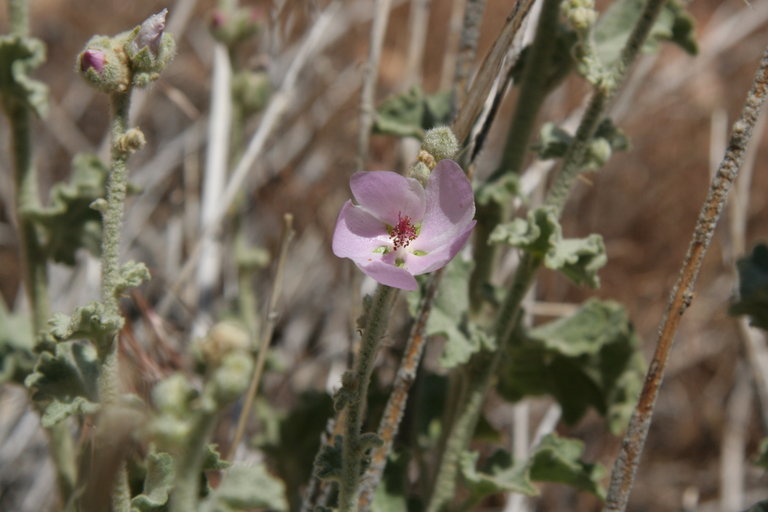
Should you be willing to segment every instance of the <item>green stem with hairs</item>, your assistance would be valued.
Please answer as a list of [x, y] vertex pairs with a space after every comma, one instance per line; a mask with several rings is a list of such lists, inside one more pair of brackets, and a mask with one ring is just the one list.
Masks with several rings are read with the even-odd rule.
[[[538, 113], [549, 91], [547, 81], [551, 71], [551, 65], [556, 45], [557, 26], [561, 0], [544, 0], [538, 21], [536, 34], [528, 55], [522, 78], [514, 116], [512, 118], [500, 164], [489, 178], [488, 184], [496, 182], [504, 176], [521, 172]], [[478, 225], [475, 230], [474, 255], [475, 267], [470, 280], [470, 299], [474, 313], [478, 313], [483, 305], [482, 286], [489, 280], [496, 261], [497, 247], [488, 242], [491, 231], [508, 215], [506, 208], [494, 202], [479, 206], [477, 213]]]
[[[524, 252], [515, 274], [512, 285], [498, 313], [495, 332], [497, 345], [495, 354], [477, 353], [468, 364], [467, 371], [469, 375], [467, 390], [454, 423], [451, 427], [428, 512], [439, 512], [452, 497], [458, 470], [459, 457], [469, 444], [480, 414], [484, 398], [493, 381], [500, 360], [508, 345], [514, 342], [514, 329], [519, 319], [522, 301], [533, 280], [542, 260]], [[627, 71], [637, 55], [666, 0], [648, 0], [641, 15], [623, 49], [615, 70], [611, 77], [595, 88], [586, 111], [564, 158], [563, 164], [545, 199], [545, 205], [552, 206], [561, 214], [568, 196], [576, 180], [589, 144], [613, 96], [625, 78]]]
[[447, 439], [427, 512], [439, 512], [453, 499], [454, 491], [460, 457], [473, 436], [486, 394], [494, 381], [497, 368], [519, 320], [522, 301], [531, 285], [541, 263], [540, 259], [524, 253], [521, 258], [513, 283], [499, 312], [495, 332], [495, 339], [502, 341], [494, 352], [482, 351], [475, 354], [464, 369], [466, 380], [466, 386]]
[[215, 425], [217, 407], [211, 402], [204, 409], [195, 420], [184, 449], [178, 456], [174, 490], [170, 502], [170, 512], [189, 512], [198, 510], [198, 504], [200, 473], [205, 455], [205, 448]]
[[[111, 96], [111, 164], [106, 189], [106, 201], [103, 212], [101, 299], [105, 307], [104, 315], [110, 317], [120, 317], [118, 287], [120, 279], [120, 241], [128, 179], [127, 160], [131, 151], [125, 139], [129, 120], [130, 90], [122, 93], [116, 93]], [[117, 404], [120, 395], [119, 384], [118, 331], [102, 339], [97, 345], [100, 371], [98, 379], [99, 398], [103, 408]], [[125, 464], [123, 462], [117, 474], [112, 493], [112, 502], [113, 512], [130, 512], [130, 492]], [[109, 433], [97, 430], [97, 444], [110, 442]]]
[[380, 347], [380, 343], [387, 326], [389, 314], [395, 294], [395, 289], [384, 285], [378, 285], [369, 309], [366, 328], [362, 338], [355, 369], [351, 375], [351, 382], [345, 382], [344, 390], [349, 392], [349, 399], [346, 405], [346, 421], [342, 447], [342, 472], [339, 487], [339, 512], [356, 511], [358, 490], [364, 453], [367, 448], [361, 441], [361, 430], [366, 406], [368, 390], [376, 356]]

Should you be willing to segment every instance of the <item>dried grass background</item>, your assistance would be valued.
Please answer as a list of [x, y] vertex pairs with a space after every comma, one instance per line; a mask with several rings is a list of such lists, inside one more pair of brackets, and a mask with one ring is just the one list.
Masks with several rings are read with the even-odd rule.
[[[768, 1], [694, 0], [689, 7], [698, 22], [699, 55], [694, 58], [667, 44], [658, 55], [641, 57], [612, 112], [633, 143], [629, 151], [615, 155], [603, 170], [586, 175], [566, 207], [564, 228], [569, 237], [602, 233], [610, 261], [600, 273], [603, 285], [597, 292], [578, 290], [559, 277], [544, 273], [536, 289], [540, 312], [564, 311], [591, 294], [625, 303], [650, 356], [657, 326], [705, 193], [713, 159], [719, 161], [729, 125], [741, 107], [754, 69], [768, 40]], [[195, 288], [192, 279], [161, 323], [150, 329], [147, 319], [171, 286], [199, 236], [200, 192], [205, 152], [213, 41], [206, 26], [214, 2], [177, 1], [175, 5], [151, 1], [32, 1], [32, 34], [46, 42], [49, 58], [35, 75], [50, 85], [52, 106], [48, 119], [35, 123], [36, 157], [45, 192], [52, 183], [67, 177], [72, 156], [79, 151], [100, 151], [107, 128], [107, 100], [88, 88], [73, 72], [75, 57], [92, 33], [113, 34], [132, 27], [150, 14], [168, 6], [178, 43], [178, 56], [149, 93], [136, 118], [149, 143], [129, 161], [132, 181], [144, 190], [128, 201], [123, 257], [146, 261], [154, 278], [123, 305], [131, 321], [123, 339], [124, 385], [142, 394], [164, 374], [187, 362], [184, 350], [194, 318]], [[280, 363], [267, 372], [263, 393], [274, 405], [290, 404], [303, 389], [331, 389], [347, 362], [360, 295], [360, 278], [353, 266], [331, 255], [330, 238], [338, 209], [349, 195], [347, 181], [355, 167], [359, 90], [368, 44], [372, 2], [349, 0], [333, 23], [340, 31], [335, 41], [309, 61], [299, 78], [296, 98], [251, 169], [241, 208], [250, 243], [276, 253], [283, 213], [293, 213], [297, 234], [288, 258], [285, 292], [273, 345]], [[683, 320], [630, 503], [632, 511], [727, 510], [735, 498], [745, 506], [768, 496], [766, 474], [749, 463], [766, 429], [737, 322], [726, 313], [735, 288], [733, 261], [737, 254], [728, 218], [724, 218], [699, 280], [693, 305]], [[21, 389], [0, 389], [0, 511], [47, 511], [53, 502], [52, 472], [45, 458], [44, 437]], [[280, 83], [295, 49], [328, 2], [288, 0], [249, 4], [278, 15], [244, 57], [243, 66], [266, 67], [274, 84]], [[13, 219], [12, 177], [7, 125], [2, 118], [0, 132], [0, 291], [7, 304], [23, 307], [17, 241]], [[747, 206], [746, 249], [767, 238], [768, 140], [762, 129], [755, 136], [751, 187], [735, 200]], [[403, 88], [410, 1], [395, 2], [385, 41], [376, 102]], [[423, 87], [430, 92], [441, 86], [441, 72], [455, 50], [448, 45], [452, 0], [432, 0], [423, 65]], [[98, 263], [83, 252], [77, 268], [53, 267], [53, 310], [65, 312], [98, 294]], [[562, 432], [586, 440], [587, 458], [611, 466], [619, 443], [595, 415]], [[569, 79], [550, 99], [540, 120], [561, 122], [578, 108], [588, 89], [583, 79]], [[481, 176], [495, 168], [514, 103], [514, 90], [506, 99], [477, 165]], [[599, 510], [593, 499], [551, 485], [534, 507], [541, 511]], [[478, 54], [483, 57], [512, 7], [510, 1], [487, 0]], [[405, 168], [398, 143], [389, 137], [372, 137], [369, 169]], [[227, 249], [214, 311], [221, 317], [231, 311], [236, 295], [233, 250]], [[487, 411], [492, 423], [510, 432], [512, 407], [491, 396]], [[268, 269], [253, 282], [263, 306], [272, 278]], [[540, 399], [530, 405], [534, 429], [548, 402]], [[397, 362], [385, 354], [381, 379], [386, 383]], [[404, 339], [394, 327], [387, 345], [394, 354]], [[232, 228], [224, 226], [224, 241], [232, 248]], [[428, 349], [428, 361], [439, 352], [439, 341]], [[501, 502], [486, 502], [486, 510], [502, 510]], [[0, 32], [7, 32], [4, 8], [0, 15]], [[144, 341], [143, 355], [130, 338]], [[247, 138], [260, 121], [253, 119]]]

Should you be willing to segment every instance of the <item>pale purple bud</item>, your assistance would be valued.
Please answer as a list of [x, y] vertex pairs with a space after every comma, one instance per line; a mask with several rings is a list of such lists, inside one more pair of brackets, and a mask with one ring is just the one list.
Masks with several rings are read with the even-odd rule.
[[94, 69], [99, 76], [104, 69], [106, 59], [106, 55], [103, 51], [95, 49], [87, 49], [82, 54], [80, 64], [82, 72], [87, 72], [88, 69]]
[[131, 43], [131, 49], [134, 54], [139, 52], [146, 46], [152, 54], [156, 56], [158, 55], [163, 34], [166, 25], [167, 9], [163, 9], [162, 11], [150, 17], [143, 22], [136, 36]]

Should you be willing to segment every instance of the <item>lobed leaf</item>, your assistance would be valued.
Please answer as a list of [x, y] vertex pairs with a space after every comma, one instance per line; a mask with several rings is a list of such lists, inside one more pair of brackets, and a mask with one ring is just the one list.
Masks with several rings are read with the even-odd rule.
[[46, 114], [48, 105], [48, 87], [43, 83], [30, 77], [28, 73], [40, 66], [45, 60], [45, 47], [42, 41], [34, 38], [11, 35], [0, 36], [0, 94], [6, 106], [15, 103], [20, 103], [35, 112], [38, 117], [42, 117]]
[[222, 479], [219, 485], [201, 504], [200, 508], [201, 512], [230, 512], [250, 510], [256, 508], [265, 508], [275, 511], [283, 511], [288, 510], [283, 483], [268, 473], [263, 465], [249, 467], [241, 465], [235, 465], [222, 472]]
[[537, 447], [529, 462], [530, 478], [536, 481], [562, 483], [593, 494], [602, 499], [605, 499], [605, 490], [599, 482], [606, 476], [606, 468], [600, 464], [585, 463], [581, 459], [584, 449], [584, 445], [582, 441], [576, 439], [562, 438], [553, 433], [544, 437]]
[[174, 483], [175, 473], [175, 463], [171, 455], [162, 452], [156, 453], [152, 452], [147, 457], [147, 471], [144, 482], [143, 493], [136, 496], [131, 500], [131, 508], [132, 512], [155, 512], [165, 510], [168, 499]]
[[393, 96], [385, 100], [377, 109], [372, 132], [405, 137], [423, 138], [425, 131], [439, 125], [446, 124], [450, 121], [451, 107], [451, 99], [450, 92], [443, 91], [430, 95], [426, 94], [417, 86], [413, 86], [408, 91]]
[[598, 270], [604, 266], [607, 260], [601, 235], [594, 234], [582, 239], [564, 239], [555, 209], [547, 207], [541, 207], [529, 212], [526, 220], [518, 218], [509, 223], [498, 225], [493, 231], [489, 239], [491, 243], [504, 243], [525, 250], [537, 258], [543, 258], [544, 265], [548, 268], [560, 271], [573, 282], [579, 285], [599, 286]]
[[90, 154], [78, 154], [74, 159], [72, 165], [72, 176], [69, 182], [58, 183], [53, 186], [50, 193], [49, 206], [27, 210], [25, 214], [42, 228], [44, 235], [44, 248], [50, 258], [57, 262], [71, 266], [75, 264], [76, 251], [81, 248], [85, 248], [95, 256], [99, 256], [101, 251], [101, 214], [91, 207], [92, 203], [105, 195], [105, 185], [108, 169], [97, 156]]
[[46, 352], [42, 353], [34, 370], [25, 380], [25, 385], [32, 391], [32, 399], [43, 406], [42, 424], [45, 428], [52, 426], [71, 415], [80, 414], [93, 414], [98, 408], [97, 380], [99, 371], [96, 351], [91, 345], [77, 342], [64, 342], [56, 345], [54, 353]]
[[576, 422], [592, 407], [607, 418], [611, 431], [617, 433], [626, 425], [644, 378], [644, 367], [637, 337], [623, 307], [616, 302], [593, 300], [588, 301], [574, 314], [533, 329], [511, 344], [504, 356], [499, 372], [499, 391], [507, 400], [516, 401], [528, 396], [551, 395], [561, 404], [565, 422], [572, 424]]

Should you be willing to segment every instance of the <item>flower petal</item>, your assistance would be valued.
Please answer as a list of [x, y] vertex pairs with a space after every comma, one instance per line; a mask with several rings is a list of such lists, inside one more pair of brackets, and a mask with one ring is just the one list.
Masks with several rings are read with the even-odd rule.
[[404, 269], [381, 261], [374, 261], [364, 265], [358, 264], [359, 269], [378, 282], [382, 284], [396, 288], [412, 291], [418, 289], [418, 284], [413, 275]]
[[350, 258], [359, 264], [366, 264], [370, 259], [381, 258], [381, 254], [374, 253], [375, 250], [382, 246], [392, 247], [385, 225], [370, 213], [359, 207], [353, 205], [351, 201], [347, 201], [343, 206], [338, 216], [332, 242], [332, 251], [336, 256]]
[[365, 171], [355, 173], [350, 180], [350, 188], [358, 204], [381, 221], [393, 226], [397, 224], [399, 215], [410, 217], [416, 223], [420, 222], [424, 215], [425, 209], [425, 193], [421, 184], [413, 178], [408, 178], [391, 171]]
[[405, 268], [414, 275], [418, 275], [434, 271], [444, 266], [453, 259], [466, 243], [476, 223], [472, 220], [462, 233], [445, 245], [436, 248], [426, 254], [421, 256], [411, 253], [408, 254], [405, 264]]
[[430, 175], [429, 181], [426, 188], [426, 208], [420, 233], [418, 238], [412, 245], [412, 250], [422, 250], [431, 252], [447, 244], [454, 238], [464, 234], [475, 213], [474, 198], [471, 185], [463, 171], [456, 163], [450, 160], [441, 160]]

